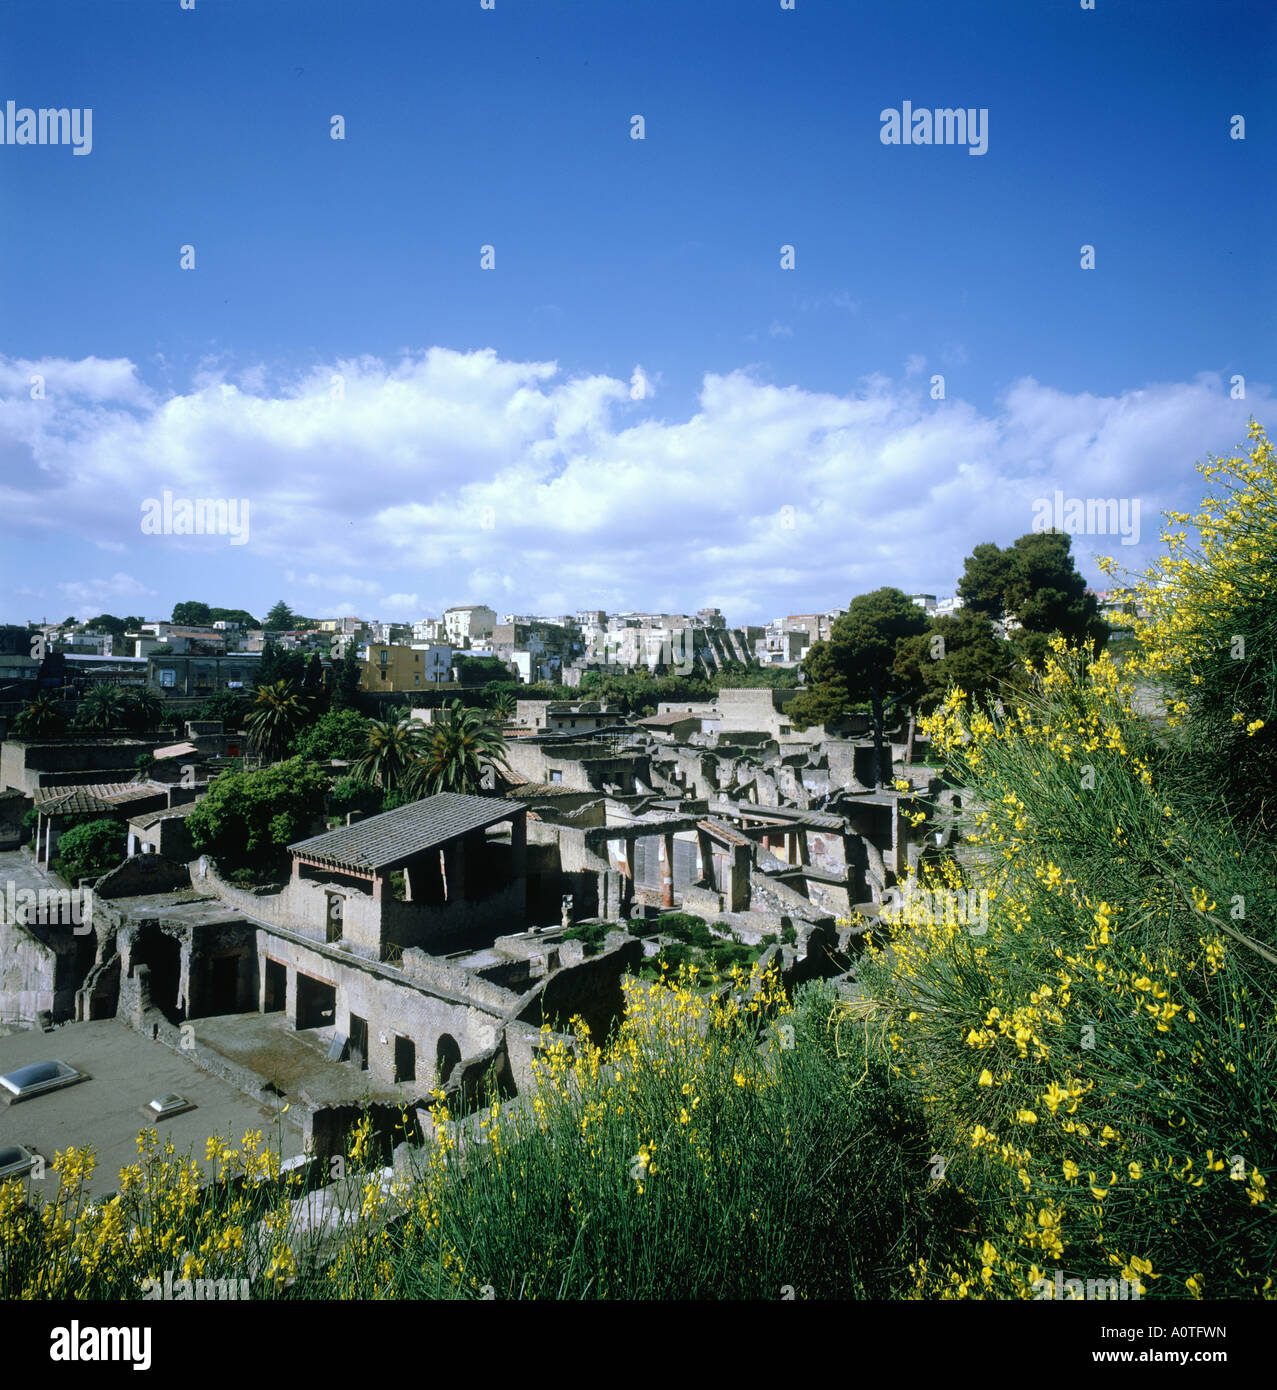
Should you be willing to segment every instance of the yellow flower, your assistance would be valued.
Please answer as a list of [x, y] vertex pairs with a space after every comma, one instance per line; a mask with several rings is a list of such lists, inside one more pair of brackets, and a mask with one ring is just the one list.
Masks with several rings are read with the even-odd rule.
[[1022, 1109], [1017, 1112], [1017, 1120], [1023, 1123], [1030, 1124], [1037, 1124], [1037, 1116], [1032, 1110], [1026, 1109]]
[[1063, 1172], [1066, 1179], [1071, 1182], [1076, 1180], [1080, 1172], [1079, 1166], [1073, 1160], [1067, 1159], [1063, 1161]]
[[983, 1069], [979, 1076], [978, 1085], [982, 1086], [991, 1086], [993, 1083], [993, 1077], [990, 1069]]
[[1133, 1161], [1128, 1164], [1128, 1174], [1132, 1180], [1139, 1180], [1142, 1176], [1142, 1168], [1138, 1162]]
[[1246, 731], [1247, 735], [1252, 737], [1266, 726], [1262, 719], [1256, 719], [1246, 726]]

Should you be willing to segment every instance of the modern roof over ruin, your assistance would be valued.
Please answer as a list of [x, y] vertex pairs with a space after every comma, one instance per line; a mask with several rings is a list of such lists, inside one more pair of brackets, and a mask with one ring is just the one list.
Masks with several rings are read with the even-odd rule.
[[153, 756], [158, 761], [180, 756], [197, 756], [199, 751], [194, 744], [188, 741], [184, 741], [170, 746], [156, 749]]
[[63, 787], [40, 788], [34, 794], [34, 808], [45, 815], [64, 815], [101, 812], [109, 813], [130, 802], [167, 794], [167, 789], [163, 784], [148, 781], [137, 783], [113, 783], [84, 785], [67, 788]]
[[147, 830], [163, 820], [185, 818], [198, 808], [199, 800], [174, 806], [141, 813], [129, 819], [129, 825], [138, 829]]
[[401, 865], [420, 853], [440, 847], [464, 835], [525, 814], [525, 808], [504, 799], [443, 793], [289, 845], [289, 851], [300, 858], [362, 874], [383, 872]]
[[522, 801], [584, 795], [602, 799], [605, 793], [587, 787], [583, 788], [558, 782], [526, 782], [509, 785], [504, 794], [511, 799]]

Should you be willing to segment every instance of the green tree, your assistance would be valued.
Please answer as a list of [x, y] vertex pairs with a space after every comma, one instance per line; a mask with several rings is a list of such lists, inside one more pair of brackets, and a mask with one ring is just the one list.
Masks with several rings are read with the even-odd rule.
[[355, 773], [363, 781], [388, 791], [414, 785], [418, 778], [417, 766], [424, 751], [426, 725], [405, 716], [395, 720], [368, 720], [365, 748]]
[[971, 555], [966, 559], [963, 574], [958, 584], [958, 595], [963, 601], [965, 608], [999, 622], [1005, 619], [1007, 612], [1007, 592], [1014, 563], [1011, 551], [1003, 549], [994, 543], [988, 542], [976, 545]]
[[281, 681], [300, 686], [305, 677], [306, 658], [301, 652], [283, 650], [271, 639], [264, 643], [262, 654], [257, 666], [255, 684], [257, 688], [273, 685]]
[[323, 812], [327, 778], [322, 768], [301, 758], [294, 758], [253, 772], [223, 772], [186, 820], [194, 845], [198, 852], [213, 854], [233, 865], [268, 865], [280, 859], [287, 845], [308, 836], [313, 820]]
[[271, 607], [264, 620], [264, 628], [275, 631], [292, 631], [297, 620], [297, 616], [285, 602], [281, 599]]
[[399, 790], [385, 790], [356, 776], [347, 776], [336, 780], [328, 797], [329, 814], [343, 816], [352, 811], [360, 811], [367, 815], [379, 814], [409, 803], [415, 799], [410, 793]]
[[101, 614], [88, 621], [87, 626], [90, 630], [108, 633], [114, 637], [121, 638], [128, 629], [128, 620], [108, 614]]
[[494, 657], [476, 657], [459, 655], [454, 658], [454, 666], [462, 683], [469, 685], [474, 685], [485, 681], [508, 680], [510, 674], [506, 665]]
[[324, 693], [325, 687], [323, 667], [318, 654], [312, 653], [306, 665], [303, 681], [303, 688], [317, 697]]
[[359, 761], [368, 750], [371, 721], [352, 709], [330, 709], [312, 725], [304, 729], [295, 737], [292, 747], [293, 754], [320, 762], [336, 759]]
[[231, 691], [223, 691], [205, 699], [199, 708], [198, 719], [203, 720], [223, 722], [225, 730], [230, 731], [241, 728], [251, 709], [250, 703], [246, 697]]
[[357, 708], [362, 672], [362, 666], [352, 648], [348, 646], [341, 660], [330, 673], [330, 706], [335, 710]]
[[57, 855], [61, 862], [61, 871], [65, 877], [73, 882], [78, 878], [98, 875], [112, 868], [124, 859], [127, 845], [127, 831], [123, 823], [102, 817], [75, 825], [60, 834], [57, 843]]
[[949, 689], [956, 686], [982, 706], [1013, 674], [1014, 664], [1011, 646], [996, 634], [988, 617], [965, 606], [952, 616], [944, 615], [933, 618], [927, 631], [902, 641], [895, 662], [897, 675], [915, 691], [914, 712], [926, 715], [940, 703]]
[[172, 610], [171, 623], [187, 626], [207, 626], [211, 624], [212, 620], [211, 610], [208, 604], [196, 601], [177, 602]]
[[122, 715], [123, 726], [131, 732], [148, 733], [158, 728], [164, 712], [163, 704], [159, 696], [148, 688], [135, 688], [126, 692], [124, 696]]
[[119, 687], [112, 685], [96, 685], [86, 694], [76, 712], [75, 721], [76, 727], [81, 729], [104, 730], [124, 727], [128, 703]]
[[261, 626], [253, 615], [242, 609], [236, 609], [213, 607], [210, 610], [210, 618], [213, 623], [220, 621], [236, 622], [246, 629], [255, 629]]
[[452, 792], [476, 794], [481, 790], [484, 774], [489, 768], [509, 772], [506, 756], [506, 741], [498, 728], [488, 720], [484, 711], [463, 708], [459, 699], [453, 699], [443, 713], [443, 717], [430, 727], [418, 775], [413, 778], [413, 785], [424, 795]]
[[515, 715], [517, 703], [516, 696], [511, 691], [502, 691], [495, 696], [490, 707], [492, 715], [498, 722], [503, 724], [512, 721]]
[[1099, 616], [1097, 597], [1086, 592], [1085, 579], [1077, 572], [1071, 552], [1071, 537], [1061, 531], [1028, 532], [1004, 550], [989, 542], [977, 546], [967, 561], [957, 591], [971, 609], [998, 621], [1012, 617], [1020, 626], [1011, 634], [1020, 655], [1040, 667], [1051, 635], [1057, 631], [1072, 643], [1084, 643], [1097, 653], [1107, 639], [1109, 628]]
[[13, 736], [29, 739], [61, 736], [67, 732], [67, 720], [48, 696], [40, 695], [26, 705], [14, 719], [12, 730]]
[[281, 680], [258, 689], [252, 710], [245, 722], [245, 728], [250, 742], [261, 757], [272, 761], [284, 758], [299, 733], [309, 720], [311, 712], [309, 699], [297, 686], [287, 681]]
[[834, 621], [830, 641], [814, 643], [803, 665], [811, 685], [786, 706], [795, 727], [800, 729], [849, 712], [854, 702], [869, 703], [879, 784], [891, 778], [884, 757], [884, 729], [887, 710], [917, 694], [907, 679], [894, 666], [903, 641], [927, 630], [927, 614], [898, 589], [885, 587], [853, 599], [847, 612]]

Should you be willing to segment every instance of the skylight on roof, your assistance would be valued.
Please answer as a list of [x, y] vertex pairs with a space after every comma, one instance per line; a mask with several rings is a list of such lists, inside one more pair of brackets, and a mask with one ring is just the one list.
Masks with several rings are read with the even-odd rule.
[[9, 1093], [11, 1104], [87, 1079], [85, 1074], [59, 1060], [46, 1060], [29, 1064], [0, 1077], [0, 1086]]
[[35, 1166], [35, 1156], [22, 1145], [0, 1146], [0, 1182], [24, 1175]]
[[174, 1093], [170, 1093], [152, 1099], [145, 1108], [146, 1112], [154, 1118], [161, 1119], [195, 1108], [193, 1103], [182, 1096]]

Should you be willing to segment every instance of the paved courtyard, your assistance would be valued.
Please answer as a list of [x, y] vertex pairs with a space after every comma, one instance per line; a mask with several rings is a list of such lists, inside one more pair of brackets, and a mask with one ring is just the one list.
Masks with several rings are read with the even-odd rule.
[[252, 1013], [230, 1014], [192, 1020], [195, 1041], [271, 1083], [282, 1097], [297, 1103], [303, 1091], [315, 1103], [348, 1101], [353, 1094], [390, 1102], [407, 1102], [416, 1098], [421, 1089], [415, 1082], [399, 1086], [377, 1082], [350, 1062], [338, 1063], [327, 1061], [327, 1052], [335, 1032], [334, 1026], [297, 1031], [291, 1028], [283, 1011], [264, 1014]]

